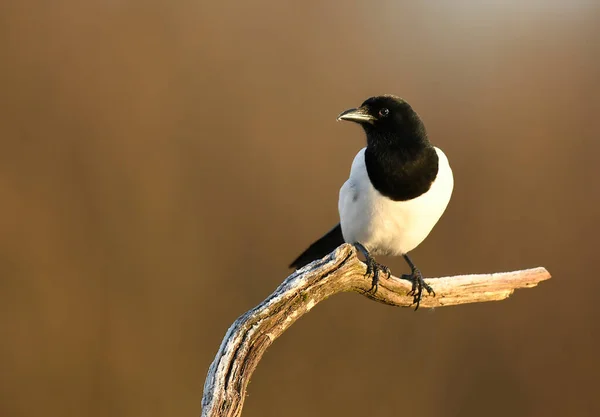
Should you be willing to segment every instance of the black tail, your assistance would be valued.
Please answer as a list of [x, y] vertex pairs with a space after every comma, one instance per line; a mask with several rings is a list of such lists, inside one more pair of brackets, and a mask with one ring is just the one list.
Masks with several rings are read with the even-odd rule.
[[290, 264], [290, 268], [294, 268], [298, 269], [315, 260], [322, 258], [344, 243], [344, 241], [340, 224], [338, 224], [325, 235], [314, 243], [307, 249], [295, 260]]

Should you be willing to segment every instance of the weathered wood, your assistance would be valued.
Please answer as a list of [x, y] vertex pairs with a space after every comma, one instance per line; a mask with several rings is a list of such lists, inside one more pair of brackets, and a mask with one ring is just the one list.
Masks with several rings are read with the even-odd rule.
[[[354, 248], [350, 245], [344, 244], [324, 259], [312, 263], [293, 273], [261, 304], [239, 317], [228, 330], [207, 375], [202, 402], [202, 417], [237, 417], [241, 415], [248, 381], [266, 349], [289, 327], [299, 318], [321, 301], [336, 293], [345, 292], [358, 292], [374, 300], [390, 305], [409, 307], [414, 297], [405, 295], [411, 288], [410, 282], [394, 277], [381, 279], [377, 293], [368, 292], [371, 286], [371, 279], [364, 276], [366, 266], [357, 257]], [[534, 287], [540, 282], [549, 279], [550, 275], [546, 269], [542, 267], [512, 272], [425, 279], [436, 291], [436, 297], [424, 295], [419, 308], [428, 308], [505, 299], [511, 295], [515, 289]]]

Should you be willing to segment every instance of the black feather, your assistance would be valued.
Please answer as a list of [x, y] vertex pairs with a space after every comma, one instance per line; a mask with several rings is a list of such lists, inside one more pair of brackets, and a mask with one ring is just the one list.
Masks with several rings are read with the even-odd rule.
[[339, 246], [345, 242], [342, 234], [341, 225], [339, 223], [325, 235], [315, 242], [290, 264], [290, 268], [294, 268], [298, 269], [315, 260], [323, 258], [326, 255], [330, 253]]

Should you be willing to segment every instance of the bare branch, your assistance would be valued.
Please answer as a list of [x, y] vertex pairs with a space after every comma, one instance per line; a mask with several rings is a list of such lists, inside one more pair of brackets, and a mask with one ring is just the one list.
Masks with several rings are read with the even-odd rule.
[[[202, 417], [237, 417], [241, 415], [248, 381], [266, 349], [289, 327], [299, 318], [321, 301], [336, 293], [345, 292], [357, 292], [377, 301], [394, 306], [410, 306], [414, 298], [406, 295], [411, 288], [410, 282], [394, 277], [381, 279], [377, 293], [370, 293], [371, 279], [365, 278], [365, 264], [358, 259], [352, 245], [344, 244], [331, 254], [321, 260], [308, 265], [292, 274], [263, 302], [237, 319], [228, 330], [207, 375], [202, 402]], [[505, 299], [511, 295], [515, 289], [534, 287], [540, 282], [549, 279], [550, 275], [546, 269], [541, 267], [520, 271], [426, 279], [436, 292], [436, 297], [425, 296], [421, 302], [421, 308], [428, 308]]]

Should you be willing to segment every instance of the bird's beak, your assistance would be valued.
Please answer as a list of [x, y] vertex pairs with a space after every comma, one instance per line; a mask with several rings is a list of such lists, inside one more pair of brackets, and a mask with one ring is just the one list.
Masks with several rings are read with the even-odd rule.
[[343, 120], [347, 121], [351, 121], [359, 123], [372, 123], [377, 119], [368, 113], [368, 111], [364, 107], [355, 108], [349, 109], [343, 112], [337, 117], [337, 121]]

